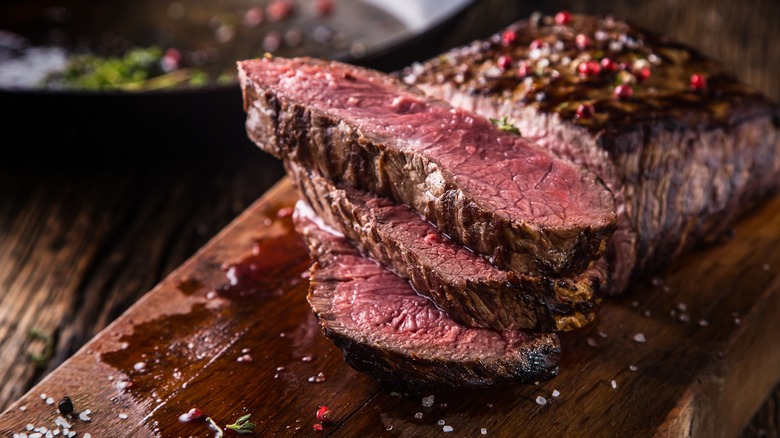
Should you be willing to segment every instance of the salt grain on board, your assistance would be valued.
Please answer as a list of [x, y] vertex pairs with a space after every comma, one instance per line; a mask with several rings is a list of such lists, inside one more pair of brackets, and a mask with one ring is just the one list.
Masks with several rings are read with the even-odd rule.
[[422, 400], [422, 406], [428, 408], [432, 407], [434, 403], [434, 395], [429, 395], [431, 396], [423, 397]]
[[119, 413], [121, 414], [118, 414], [118, 418], [123, 419], [127, 419], [128, 417], [128, 415], [123, 413]]
[[638, 343], [644, 343], [646, 342], [646, 338], [644, 334], [642, 333], [638, 333], [633, 336], [633, 340]]
[[452, 432], [454, 430], [452, 426], [448, 425], [444, 425], [442, 429], [444, 433]]
[[487, 428], [481, 428], [481, 434], [483, 435], [487, 435], [488, 431], [487, 432]]
[[611, 383], [611, 385], [613, 389], [617, 389], [617, 382], [614, 380], [612, 380]]
[[414, 417], [416, 419], [422, 419], [424, 415], [423, 412], [417, 412]]
[[438, 420], [437, 424], [440, 426], [442, 426], [446, 424], [446, 421], [442, 419]]
[[560, 393], [558, 390], [553, 390], [552, 395], [552, 397], [556, 398], [559, 397]]
[[536, 399], [536, 403], [541, 406], [543, 406], [547, 404], [547, 400], [542, 396], [538, 396]]
[[630, 365], [629, 368], [632, 372], [634, 372], [638, 370], [638, 367], [635, 365]]

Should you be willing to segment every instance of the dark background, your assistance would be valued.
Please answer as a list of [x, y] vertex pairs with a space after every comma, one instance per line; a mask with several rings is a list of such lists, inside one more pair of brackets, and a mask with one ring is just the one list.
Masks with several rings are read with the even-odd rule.
[[[67, 98], [54, 100], [48, 95], [0, 94], [0, 216], [0, 352], [0, 411], [26, 391], [191, 255], [284, 174], [279, 164], [250, 145], [244, 133], [240, 91], [235, 89], [196, 94]], [[720, 60], [741, 79], [758, 88], [777, 101], [780, 97], [780, 4], [775, 0], [554, 1], [536, 2], [477, 0], [473, 6], [447, 25], [408, 48], [366, 63], [389, 71], [491, 33], [537, 9], [551, 14], [563, 8], [574, 12], [609, 13], [684, 41]], [[746, 430], [744, 436], [777, 436], [780, 423], [780, 387], [773, 394]], [[53, 336], [53, 359], [37, 366], [29, 360], [29, 353], [39, 353], [45, 344], [28, 336], [32, 327]]]

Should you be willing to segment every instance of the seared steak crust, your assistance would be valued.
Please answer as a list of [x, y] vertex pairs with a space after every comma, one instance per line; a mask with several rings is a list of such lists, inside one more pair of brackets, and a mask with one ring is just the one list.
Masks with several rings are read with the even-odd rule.
[[361, 255], [346, 239], [322, 229], [298, 208], [294, 217], [296, 228], [307, 242], [313, 259], [308, 299], [326, 335], [343, 351], [346, 362], [359, 371], [369, 374], [386, 384], [406, 390], [417, 391], [432, 387], [483, 387], [511, 383], [529, 383], [550, 378], [556, 374], [560, 353], [559, 340], [555, 334], [542, 334], [516, 330], [502, 331], [464, 327], [456, 323], [427, 299], [415, 293], [407, 281]]
[[455, 321], [466, 326], [498, 329], [532, 329], [541, 331], [568, 330], [584, 326], [594, 318], [601, 296], [600, 290], [604, 275], [597, 267], [571, 279], [558, 279], [515, 274], [495, 268], [484, 258], [453, 242], [410, 208], [350, 187], [339, 186], [327, 179], [286, 160], [285, 165], [305, 201], [326, 224], [342, 233], [366, 255], [408, 279], [417, 292], [428, 297]]
[[456, 110], [443, 102], [432, 100], [386, 75], [348, 65], [302, 58], [296, 59], [267, 58], [239, 63], [239, 74], [244, 92], [248, 134], [260, 147], [278, 157], [289, 159], [332, 179], [410, 205], [454, 239], [481, 254], [489, 255], [497, 265], [522, 273], [560, 277], [582, 273], [604, 251], [606, 241], [616, 227], [613, 195], [596, 177], [513, 134], [499, 130], [486, 119]]
[[[536, 16], [516, 24], [486, 40], [456, 49], [402, 72], [405, 81], [418, 87], [431, 96], [449, 101], [451, 105], [489, 117], [509, 117], [525, 135], [536, 138], [539, 143], [598, 174], [616, 195], [619, 226], [609, 246], [612, 293], [624, 291], [631, 278], [657, 269], [696, 243], [717, 238], [729, 227], [732, 219], [778, 187], [780, 168], [780, 119], [777, 106], [757, 92], [725, 73], [719, 64], [682, 44], [609, 17], [575, 16], [567, 24], [556, 24], [552, 17]], [[634, 94], [615, 96], [629, 87]]]

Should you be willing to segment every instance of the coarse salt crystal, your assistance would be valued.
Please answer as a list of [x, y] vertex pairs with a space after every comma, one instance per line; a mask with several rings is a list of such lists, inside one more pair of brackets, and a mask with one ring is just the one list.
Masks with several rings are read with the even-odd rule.
[[634, 335], [633, 340], [636, 342], [640, 343], [644, 343], [646, 342], [646, 338], [644, 334], [642, 333], [638, 333]]
[[629, 367], [629, 371], [630, 370], [634, 372], [638, 370], [638, 367], [635, 365], [630, 365]]
[[119, 413], [121, 414], [118, 414], [118, 418], [123, 419], [127, 419], [128, 417], [128, 415], [123, 413]]
[[41, 393], [40, 396], [41, 399], [44, 400], [48, 397], [46, 393]]
[[70, 431], [70, 432], [67, 436], [69, 437], [67, 438], [71, 438], [75, 437], [77, 433], [74, 431]]
[[27, 436], [30, 438], [42, 438], [43, 436], [43, 434], [39, 432], [34, 433]]
[[422, 398], [422, 406], [428, 408], [432, 407], [434, 403], [434, 395], [430, 395], [430, 396]]
[[437, 424], [441, 426], [445, 425], [446, 423], [446, 421], [442, 419], [438, 420]]
[[144, 362], [136, 362], [133, 367], [135, 371], [143, 371], [146, 367], [146, 363]]
[[547, 404], [547, 400], [542, 396], [538, 396], [536, 399], [536, 403], [541, 406], [543, 406]]
[[26, 411], [27, 408], [26, 405], [22, 405], [21, 407], [20, 405], [18, 409], [21, 411]]
[[26, 425], [26, 430], [28, 431], [32, 431], [35, 427], [32, 423]]
[[48, 397], [45, 401], [47, 405], [53, 405], [55, 401], [54, 400], [52, 397]]
[[487, 428], [481, 428], [481, 434], [483, 435], [487, 435], [488, 431], [487, 432]]
[[88, 408], [87, 410], [83, 411], [79, 414], [79, 419], [82, 421], [88, 422], [91, 421], [91, 420], [90, 416], [91, 412]]
[[424, 412], [417, 412], [414, 417], [416, 419], [422, 419], [424, 414], [422, 413]]
[[[55, 425], [65, 428], [69, 428], [72, 426], [71, 425], [68, 421], [68, 420], [61, 416], [58, 416], [55, 420]], [[82, 412], [79, 417], [81, 420], [81, 415], [85, 413], [83, 412]]]
[[47, 431], [45, 434], [45, 438], [53, 438], [54, 435], [53, 434], [51, 431]]
[[86, 433], [83, 437], [84, 438], [91, 438], [91, 434], [90, 433]]
[[600, 331], [599, 330], [598, 335], [602, 338], [607, 338], [608, 336], [608, 334], [606, 332]]
[[446, 425], [442, 427], [443, 432], [452, 432], [454, 430], [452, 426], [448, 425]]
[[558, 390], [553, 390], [552, 395], [552, 397], [556, 398], [559, 397], [560, 393]]
[[611, 383], [611, 385], [613, 389], [617, 389], [617, 382], [614, 380], [612, 380]]

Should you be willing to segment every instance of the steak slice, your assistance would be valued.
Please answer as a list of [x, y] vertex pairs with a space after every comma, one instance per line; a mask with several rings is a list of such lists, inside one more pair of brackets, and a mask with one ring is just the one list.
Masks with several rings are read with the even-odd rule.
[[496, 264], [522, 273], [563, 276], [581, 273], [601, 254], [616, 225], [613, 196], [597, 177], [510, 132], [501, 131], [486, 119], [454, 109], [444, 102], [431, 100], [418, 91], [387, 75], [345, 64], [304, 58], [288, 59], [267, 57], [238, 63], [247, 114], [247, 128], [250, 138], [267, 152], [317, 170], [327, 177], [411, 206], [453, 238], [477, 252], [492, 257]]
[[429, 298], [453, 320], [466, 326], [491, 328], [499, 330], [516, 329], [532, 329], [541, 331], [568, 330], [581, 327], [594, 319], [600, 300], [600, 283], [604, 273], [595, 267], [571, 279], [557, 279], [514, 274], [494, 267], [484, 258], [455, 243], [409, 207], [348, 187], [339, 186], [327, 179], [294, 163], [285, 161], [287, 171], [296, 183], [302, 198], [326, 224], [342, 233], [365, 255], [377, 261], [408, 280], [417, 292]]
[[456, 323], [429, 300], [415, 293], [407, 281], [361, 255], [346, 239], [321, 228], [303, 203], [299, 201], [294, 218], [296, 227], [308, 244], [313, 261], [310, 271], [310, 289], [308, 299], [326, 335], [343, 351], [346, 362], [357, 370], [372, 375], [385, 384], [415, 391], [431, 387], [447, 386], [458, 387], [481, 387], [511, 383], [528, 383], [547, 379], [556, 375], [561, 350], [556, 334], [540, 334], [517, 330], [501, 331], [465, 327]]
[[[720, 65], [683, 44], [608, 17], [572, 15], [570, 22], [556, 25], [552, 16], [535, 15], [488, 39], [453, 50], [423, 64], [410, 67], [403, 74], [405, 82], [415, 85], [432, 97], [444, 99], [456, 107], [492, 118], [506, 117], [515, 123], [524, 135], [534, 137], [538, 143], [598, 174], [616, 195], [618, 228], [606, 251], [610, 266], [610, 293], [624, 291], [631, 278], [657, 269], [696, 243], [716, 238], [729, 228], [732, 218], [778, 187], [780, 168], [780, 117], [776, 106], [759, 93], [725, 73]], [[616, 97], [615, 83], [630, 86], [633, 94], [621, 97]], [[694, 73], [706, 78], [692, 85]]]

